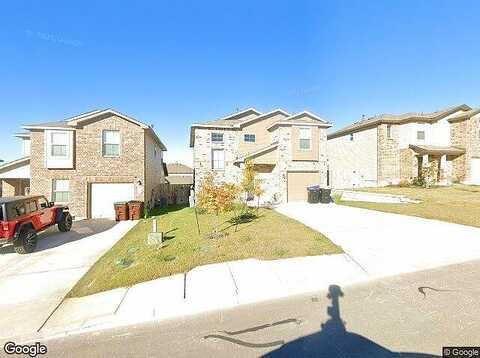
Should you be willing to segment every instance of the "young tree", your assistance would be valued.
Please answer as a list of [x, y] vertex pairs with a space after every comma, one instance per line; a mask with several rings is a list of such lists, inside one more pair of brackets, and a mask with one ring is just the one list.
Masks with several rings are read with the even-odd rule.
[[197, 198], [197, 206], [203, 209], [208, 213], [215, 214], [216, 218], [216, 225], [213, 232], [217, 233], [220, 226], [219, 219], [219, 214], [233, 210], [238, 191], [236, 184], [222, 183], [216, 183], [215, 177], [213, 173], [208, 173], [201, 183], [199, 192]]
[[257, 197], [257, 209], [258, 209], [260, 197], [264, 192], [261, 186], [262, 180], [256, 178], [256, 173], [254, 169], [254, 164], [251, 160], [247, 160], [244, 167], [243, 172], [243, 177], [241, 183], [241, 190], [244, 195], [244, 208], [248, 207], [247, 206], [247, 201], [252, 198]]

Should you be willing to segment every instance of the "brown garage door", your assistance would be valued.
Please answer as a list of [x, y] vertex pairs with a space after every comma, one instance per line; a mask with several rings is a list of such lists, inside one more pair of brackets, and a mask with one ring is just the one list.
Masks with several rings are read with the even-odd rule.
[[318, 172], [288, 172], [288, 179], [287, 183], [288, 187], [288, 202], [297, 201], [307, 201], [308, 196], [307, 191], [307, 187], [311, 185], [318, 185], [320, 182], [320, 176]]

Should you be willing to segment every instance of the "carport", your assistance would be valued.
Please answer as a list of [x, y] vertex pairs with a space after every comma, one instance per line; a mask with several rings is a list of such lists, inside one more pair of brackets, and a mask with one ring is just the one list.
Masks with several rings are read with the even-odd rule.
[[30, 180], [30, 157], [26, 157], [1, 165], [0, 168], [1, 196], [12, 196], [27, 195], [29, 194]]

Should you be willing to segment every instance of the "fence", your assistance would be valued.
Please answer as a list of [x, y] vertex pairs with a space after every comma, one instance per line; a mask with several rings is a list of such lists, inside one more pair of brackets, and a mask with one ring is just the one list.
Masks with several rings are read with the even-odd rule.
[[168, 205], [177, 204], [188, 204], [189, 202], [190, 191], [192, 186], [191, 184], [161, 184], [159, 192], [159, 196], [162, 202], [166, 202]]

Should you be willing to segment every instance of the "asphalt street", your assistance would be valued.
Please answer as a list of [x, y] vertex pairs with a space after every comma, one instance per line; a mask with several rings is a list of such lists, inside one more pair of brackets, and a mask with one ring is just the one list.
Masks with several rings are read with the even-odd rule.
[[359, 285], [340, 287], [333, 282], [328, 292], [320, 292], [252, 305], [241, 306], [234, 309], [203, 314], [177, 320], [164, 321], [52, 339], [40, 342], [48, 347], [47, 357], [287, 357], [360, 357], [364, 358], [389, 357], [424, 357], [441, 356], [442, 346], [472, 346], [480, 343], [480, 260], [387, 278]]

